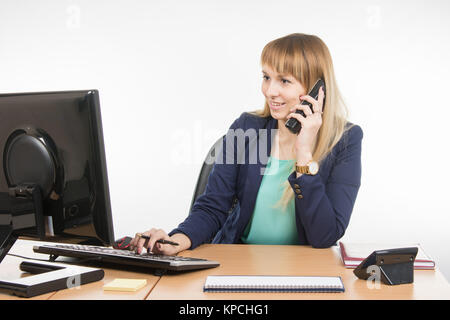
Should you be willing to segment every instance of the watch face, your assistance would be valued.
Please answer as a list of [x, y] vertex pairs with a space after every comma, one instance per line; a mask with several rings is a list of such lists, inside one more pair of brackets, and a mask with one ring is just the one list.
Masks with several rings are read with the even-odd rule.
[[317, 174], [319, 170], [319, 166], [317, 162], [313, 161], [309, 164], [309, 170], [312, 175], [313, 175]]

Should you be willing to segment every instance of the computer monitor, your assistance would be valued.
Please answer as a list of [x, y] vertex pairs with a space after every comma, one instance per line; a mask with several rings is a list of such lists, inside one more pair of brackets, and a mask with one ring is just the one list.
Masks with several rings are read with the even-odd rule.
[[18, 235], [60, 242], [111, 245], [114, 241], [114, 235], [104, 145], [98, 90], [0, 94], [0, 148], [2, 165], [0, 169], [0, 229], [4, 236], [1, 244], [4, 255]]

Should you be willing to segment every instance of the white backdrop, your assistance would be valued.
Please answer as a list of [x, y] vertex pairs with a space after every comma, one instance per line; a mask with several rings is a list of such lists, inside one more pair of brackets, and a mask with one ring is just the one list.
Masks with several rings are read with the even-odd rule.
[[344, 1], [244, 1], [240, 0], [210, 1], [110, 1], [59, 0], [34, 1], [0, 0], [0, 93], [13, 92], [86, 89], [100, 89], [106, 152], [116, 238], [157, 226], [169, 231], [186, 217], [201, 164], [209, 147], [242, 112], [262, 108], [260, 53], [266, 42], [293, 32], [316, 34], [323, 39], [331, 51], [340, 88], [350, 109], [350, 119], [364, 129], [362, 184], [349, 226], [343, 239], [350, 241], [401, 242], [420, 243], [437, 262], [440, 269], [450, 280], [450, 243], [449, 162], [449, 102], [446, 96], [450, 69], [450, 1], [394, 1], [366, 0]]

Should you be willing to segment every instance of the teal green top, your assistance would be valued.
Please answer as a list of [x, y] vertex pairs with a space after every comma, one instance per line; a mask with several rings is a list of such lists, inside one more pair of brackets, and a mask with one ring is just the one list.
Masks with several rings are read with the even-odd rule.
[[282, 245], [299, 244], [295, 215], [295, 206], [294, 199], [291, 200], [284, 210], [278, 203], [282, 196], [287, 179], [292, 172], [293, 165], [295, 160], [281, 160], [270, 157], [259, 189], [253, 214], [241, 238], [243, 243], [252, 244], [271, 244]]

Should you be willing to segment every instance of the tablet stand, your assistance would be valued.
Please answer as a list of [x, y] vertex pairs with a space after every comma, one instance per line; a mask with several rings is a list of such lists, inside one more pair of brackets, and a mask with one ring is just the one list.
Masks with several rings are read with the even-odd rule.
[[13, 280], [0, 280], [0, 288], [19, 296], [24, 297], [32, 297], [54, 291], [65, 289], [77, 288], [81, 285], [103, 279], [105, 272], [101, 269], [68, 265], [59, 263], [41, 262], [35, 262], [25, 261], [20, 264], [20, 270], [27, 272], [34, 273], [35, 275]]
[[[365, 280], [374, 280], [374, 274], [379, 278], [375, 280], [379, 280], [388, 285], [396, 285], [400, 284], [413, 283], [414, 261], [418, 251], [418, 247], [413, 247], [409, 248], [401, 248], [375, 251], [370, 255], [354, 270], [354, 274], [359, 278]], [[376, 274], [375, 270], [379, 270], [379, 274]]]

